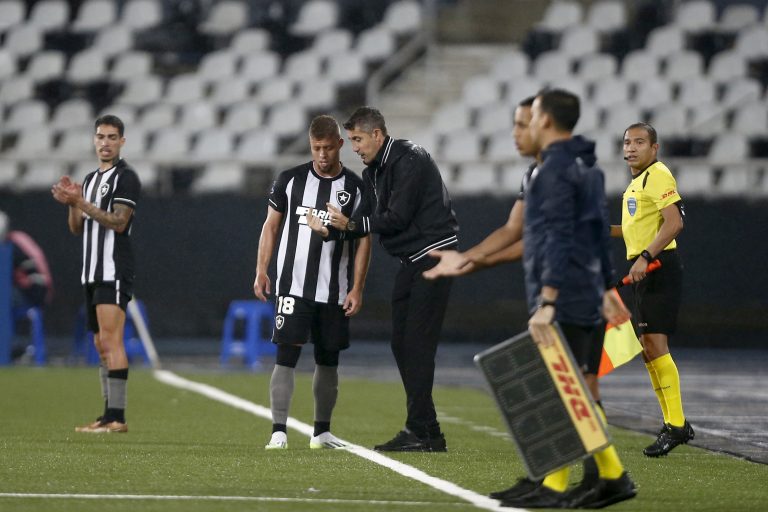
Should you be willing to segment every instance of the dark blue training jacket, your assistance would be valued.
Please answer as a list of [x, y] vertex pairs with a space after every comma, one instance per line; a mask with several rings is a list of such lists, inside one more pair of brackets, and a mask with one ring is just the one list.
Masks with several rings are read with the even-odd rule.
[[527, 297], [529, 309], [533, 313], [543, 285], [559, 289], [556, 305], [556, 321], [585, 326], [597, 324], [601, 319], [602, 294], [613, 281], [613, 271], [609, 243], [610, 229], [604, 187], [604, 174], [596, 164], [595, 143], [580, 136], [556, 142], [542, 152], [542, 163], [533, 171], [525, 193], [524, 240], [524, 265]]

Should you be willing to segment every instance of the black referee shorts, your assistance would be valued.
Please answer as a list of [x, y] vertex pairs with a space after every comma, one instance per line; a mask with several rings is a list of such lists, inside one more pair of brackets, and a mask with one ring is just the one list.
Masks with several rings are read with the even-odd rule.
[[672, 335], [676, 332], [678, 314], [681, 302], [682, 290], [682, 278], [683, 268], [681, 260], [676, 250], [667, 250], [656, 256], [661, 262], [661, 267], [647, 275], [645, 279], [633, 285], [634, 298], [633, 309], [633, 320], [638, 335], [647, 334], [661, 334]]
[[278, 296], [272, 342], [276, 344], [303, 345], [309, 341], [327, 351], [336, 352], [350, 347], [349, 336], [349, 319], [340, 305], [317, 302], [294, 296]]
[[560, 327], [570, 348], [575, 360], [583, 374], [597, 374], [601, 360], [605, 330], [603, 322], [593, 326], [583, 326], [564, 323], [560, 323]]
[[100, 332], [96, 310], [96, 306], [100, 304], [112, 304], [117, 305], [125, 312], [128, 304], [132, 297], [132, 282], [124, 280], [119, 280], [115, 281], [88, 283], [84, 286], [85, 298], [85, 309], [88, 328], [95, 333]]

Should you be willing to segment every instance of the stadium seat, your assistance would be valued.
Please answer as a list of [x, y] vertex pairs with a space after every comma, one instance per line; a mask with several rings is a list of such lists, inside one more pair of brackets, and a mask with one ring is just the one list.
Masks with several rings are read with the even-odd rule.
[[262, 105], [267, 106], [287, 101], [293, 98], [295, 86], [294, 82], [290, 79], [283, 76], [279, 76], [260, 82], [256, 96], [258, 102]]
[[25, 57], [30, 56], [43, 48], [43, 37], [41, 31], [33, 25], [25, 24], [18, 25], [8, 31], [5, 36], [3, 49], [18, 57]]
[[599, 43], [597, 30], [591, 27], [583, 25], [579, 25], [568, 28], [562, 33], [559, 47], [560, 51], [572, 57], [581, 57], [599, 52]]
[[113, 104], [102, 109], [99, 116], [109, 114], [114, 115], [121, 119], [125, 125], [127, 131], [133, 132], [133, 130], [139, 128], [136, 124], [137, 115], [138, 111], [137, 107], [131, 105]]
[[203, 171], [202, 175], [195, 180], [192, 185], [192, 191], [198, 193], [217, 193], [229, 191], [232, 192], [240, 191], [243, 187], [245, 183], [245, 172], [241, 164], [234, 162], [212, 162], [207, 165]]
[[69, 129], [62, 131], [61, 138], [58, 144], [53, 150], [52, 154], [59, 158], [69, 160], [84, 159], [94, 154], [93, 137], [93, 131], [91, 127], [79, 127], [81, 128]]
[[605, 113], [605, 119], [601, 129], [617, 137], [621, 137], [628, 126], [638, 122], [644, 121], [644, 117], [641, 110], [636, 106], [628, 102], [614, 105], [607, 109]]
[[274, 77], [278, 75], [280, 63], [279, 57], [275, 53], [268, 51], [260, 51], [249, 55], [245, 56], [241, 66], [240, 75], [245, 78], [255, 81], [259, 81]]
[[363, 59], [368, 62], [378, 62], [382, 61], [394, 53], [396, 48], [396, 43], [393, 34], [388, 30], [380, 26], [376, 26], [365, 30], [359, 34], [355, 47], [356, 50]]
[[16, 187], [17, 183], [17, 179], [19, 175], [19, 169], [17, 161], [0, 158], [0, 189]]
[[265, 29], [259, 28], [247, 28], [237, 32], [233, 37], [230, 47], [230, 50], [239, 56], [246, 56], [258, 52], [269, 50], [271, 37], [269, 32]]
[[710, 28], [715, 22], [715, 5], [709, 0], [694, 0], [680, 3], [677, 9], [674, 19], [674, 23], [689, 32], [695, 32]]
[[204, 162], [214, 160], [222, 160], [231, 158], [234, 150], [234, 142], [232, 133], [225, 129], [217, 128], [211, 128], [198, 134], [197, 139], [193, 146], [191, 154], [192, 158]]
[[642, 109], [648, 110], [660, 105], [672, 102], [672, 85], [662, 77], [658, 77], [652, 80], [636, 82], [634, 85], [635, 92], [632, 100], [635, 105]]
[[587, 138], [595, 142], [595, 151], [599, 162], [604, 166], [609, 163], [614, 163], [621, 160], [621, 146], [620, 141], [623, 133], [612, 133], [605, 131], [596, 131], [582, 134]]
[[673, 172], [676, 179], [678, 189], [683, 197], [698, 197], [712, 195], [714, 191], [714, 181], [711, 166], [705, 164], [692, 163], [688, 164], [680, 164]]
[[515, 106], [521, 101], [528, 97], [533, 96], [539, 92], [544, 85], [544, 81], [530, 76], [513, 80], [512, 82], [508, 84], [506, 98]]
[[226, 0], [213, 3], [207, 19], [199, 26], [199, 30], [203, 33], [218, 36], [225, 36], [236, 32], [245, 27], [248, 21], [248, 11], [246, 2], [238, 0]]
[[724, 92], [721, 101], [724, 105], [732, 106], [753, 101], [759, 101], [763, 96], [763, 87], [755, 78], [737, 78], [724, 82]]
[[611, 32], [623, 28], [627, 23], [626, 7], [622, 1], [614, 0], [600, 0], [591, 4], [586, 17], [586, 25], [600, 32]]
[[581, 23], [583, 16], [582, 7], [578, 2], [571, 0], [555, 0], [550, 3], [545, 12], [542, 20], [537, 26], [538, 28], [555, 32], [560, 32], [569, 27]]
[[217, 81], [212, 84], [211, 92], [207, 99], [211, 103], [216, 106], [225, 106], [239, 103], [251, 98], [253, 85], [250, 80], [234, 77], [226, 77]]
[[251, 101], [247, 101], [240, 103], [236, 103], [228, 107], [222, 127], [233, 133], [239, 134], [262, 127], [264, 123], [264, 113], [262, 108], [257, 104]]
[[652, 111], [650, 122], [656, 129], [661, 139], [674, 136], [684, 135], [688, 126], [688, 112], [686, 108], [680, 105], [674, 103], [657, 105]]
[[209, 53], [203, 56], [197, 71], [197, 76], [202, 80], [207, 82], [225, 79], [232, 77], [236, 74], [238, 58], [236, 54], [227, 50], [222, 50]]
[[305, 108], [310, 111], [321, 110], [327, 110], [333, 108], [336, 103], [337, 96], [335, 83], [329, 79], [325, 78], [316, 78], [311, 81], [306, 80], [299, 83], [298, 90], [297, 101]]
[[288, 101], [276, 105], [271, 108], [269, 113], [267, 126], [279, 137], [285, 137], [295, 135], [306, 130], [307, 116], [304, 107], [292, 101]]
[[130, 0], [124, 5], [120, 20], [121, 24], [133, 31], [143, 30], [155, 27], [161, 23], [163, 18], [162, 5], [162, 0]]
[[756, 26], [739, 32], [734, 47], [737, 52], [748, 58], [758, 58], [768, 54], [768, 27]]
[[759, 22], [760, 14], [756, 6], [747, 4], [729, 4], [724, 7], [718, 26], [719, 30], [737, 32], [757, 24]]
[[146, 131], [151, 132], [164, 130], [173, 126], [176, 124], [178, 107], [174, 105], [166, 103], [161, 103], [157, 104], [148, 104], [142, 110], [141, 114], [136, 121], [136, 126]]
[[0, 3], [0, 36], [9, 29], [23, 22], [26, 9], [24, 3], [20, 0], [6, 0]]
[[[122, 149], [121, 154], [130, 160], [133, 165], [137, 159], [144, 159], [146, 155], [149, 146], [148, 141], [148, 132], [137, 126], [131, 126], [126, 126], [125, 134], [126, 144]], [[144, 178], [142, 174], [142, 184], [144, 180]]]
[[235, 154], [238, 160], [252, 164], [266, 164], [271, 163], [278, 151], [278, 141], [274, 133], [267, 129], [256, 129], [244, 133], [237, 147]]
[[511, 133], [507, 132], [499, 132], [491, 134], [487, 141], [486, 150], [484, 155], [484, 159], [496, 163], [506, 163], [520, 158], [515, 146]]
[[315, 39], [311, 49], [314, 54], [327, 58], [333, 58], [335, 55], [349, 51], [352, 45], [352, 35], [348, 30], [339, 28], [320, 33]]
[[506, 102], [495, 102], [486, 105], [479, 110], [477, 114], [476, 129], [481, 135], [488, 136], [498, 132], [510, 133], [513, 125], [513, 108]]
[[451, 132], [446, 134], [440, 149], [438, 153], [439, 159], [451, 163], [468, 163], [480, 161], [481, 151], [481, 141], [480, 137], [475, 130], [467, 129]]
[[66, 130], [71, 128], [84, 126], [89, 128], [92, 127], [94, 120], [92, 105], [88, 101], [78, 98], [73, 98], [60, 103], [55, 109], [51, 117], [49, 126], [55, 130]]
[[734, 113], [733, 120], [730, 129], [734, 132], [745, 135], [768, 133], [768, 105], [764, 102], [758, 102], [746, 102], [738, 106]]
[[645, 51], [657, 57], [662, 57], [671, 53], [676, 53], [685, 49], [685, 34], [682, 28], [676, 25], [664, 25], [653, 29], [648, 36], [645, 47]]
[[117, 81], [124, 81], [151, 74], [152, 70], [152, 56], [149, 52], [135, 51], [131, 51], [117, 55], [110, 71], [110, 79]]
[[467, 195], [494, 192], [498, 192], [499, 186], [499, 181], [496, 168], [493, 164], [487, 163], [473, 163], [465, 165], [459, 166], [458, 172], [451, 185], [450, 192], [458, 194]]
[[554, 82], [571, 77], [571, 71], [572, 61], [571, 57], [559, 51], [554, 50], [545, 52], [539, 55], [533, 64], [533, 74], [536, 79], [547, 82]]
[[336, 55], [328, 61], [325, 76], [337, 84], [342, 86], [351, 84], [362, 83], [366, 76], [366, 66], [364, 60], [360, 55], [353, 51]]
[[75, 32], [94, 32], [106, 26], [113, 25], [117, 18], [117, 3], [110, 0], [87, 0], [80, 5], [76, 16], [71, 25], [71, 30]]
[[185, 105], [200, 101], [204, 95], [204, 81], [195, 74], [189, 73], [187, 74], [177, 75], [169, 79], [163, 98], [164, 101], [175, 105]]
[[679, 90], [676, 101], [681, 105], [689, 107], [696, 106], [702, 104], [707, 104], [714, 103], [716, 99], [715, 83], [706, 78], [690, 78], [679, 83]]
[[650, 75], [658, 78], [659, 70], [659, 58], [654, 54], [644, 50], [636, 50], [626, 55], [623, 60], [621, 68], [621, 77], [626, 80], [633, 81], [644, 82]]
[[289, 29], [289, 33], [296, 36], [314, 36], [333, 28], [336, 27], [338, 19], [338, 7], [337, 3], [329, 0], [309, 0], [301, 6], [296, 22]]
[[[4, 80], [13, 76], [17, 73], [17, 69], [16, 60], [14, 56], [8, 52], [0, 48], [0, 84]], [[63, 68], [63, 61], [62, 63], [62, 70]]]
[[530, 65], [529, 57], [520, 50], [513, 50], [507, 52], [494, 61], [491, 72], [492, 76], [498, 81], [502, 83], [511, 82], [519, 78], [527, 76]]
[[288, 79], [297, 82], [304, 80], [311, 80], [317, 77], [321, 74], [322, 64], [321, 56], [310, 51], [304, 51], [291, 54], [285, 59], [282, 75]]
[[589, 132], [593, 131], [598, 128], [600, 121], [599, 111], [593, 104], [584, 102], [581, 105], [579, 118], [575, 128], [578, 133]]
[[603, 165], [602, 167], [605, 179], [605, 191], [608, 198], [616, 197], [620, 197], [626, 189], [632, 176], [625, 166]]
[[159, 101], [162, 96], [163, 85], [161, 79], [153, 75], [148, 76], [141, 76], [130, 79], [126, 81], [124, 89], [116, 101], [119, 103], [140, 106]]
[[[276, 351], [276, 346], [271, 343], [270, 337], [274, 324], [275, 307], [273, 303], [266, 303], [255, 300], [246, 301], [231, 301], [224, 320], [222, 337], [220, 361], [223, 366], [228, 366], [233, 357], [242, 357], [244, 364], [253, 371], [262, 367], [259, 358], [263, 355], [273, 355]], [[238, 337], [236, 327], [239, 322], [243, 322], [244, 333], [242, 337]]]
[[703, 138], [707, 138], [718, 135], [726, 130], [726, 122], [728, 115], [728, 110], [722, 106], [715, 103], [698, 103], [690, 110], [690, 134], [695, 137]]
[[104, 55], [110, 57], [116, 56], [128, 51], [134, 46], [133, 34], [128, 27], [120, 25], [109, 25], [99, 30], [91, 47], [91, 49]]
[[743, 54], [733, 50], [726, 50], [718, 53], [714, 55], [710, 62], [707, 74], [710, 80], [726, 82], [738, 77], [742, 77], [747, 76], [747, 62]]
[[70, 13], [69, 4], [67, 0], [41, 0], [33, 4], [27, 23], [27, 24], [45, 32], [57, 29], [63, 28], [68, 21]]
[[664, 76], [671, 81], [682, 81], [702, 76], [703, 72], [703, 59], [700, 54], [692, 51], [681, 51], [670, 55], [665, 58], [665, 63]]
[[31, 57], [25, 73], [25, 76], [38, 83], [48, 80], [60, 78], [64, 73], [66, 66], [66, 57], [64, 53], [54, 50], [45, 50], [36, 53]]
[[23, 100], [29, 99], [34, 96], [34, 84], [32, 80], [25, 76], [14, 76], [0, 82], [0, 106], [5, 105], [13, 105]]
[[620, 78], [608, 78], [597, 82], [594, 87], [590, 100], [594, 106], [604, 108], [627, 103], [629, 99], [630, 88], [628, 83], [624, 80]]
[[[64, 167], [60, 162], [49, 160], [41, 160], [37, 158], [26, 164], [26, 169], [21, 175], [17, 182], [17, 187], [20, 191], [43, 190], [50, 190], [53, 185], [66, 173]], [[39, 156], [39, 148], [41, 147], [38, 141], [37, 148], [37, 154], [34, 156]]]
[[188, 157], [189, 143], [189, 137], [185, 132], [178, 130], [167, 130], [157, 132], [148, 152], [147, 157], [152, 160], [161, 163], [173, 163]]
[[413, 33], [419, 30], [422, 24], [422, 9], [418, 2], [411, 0], [400, 0], [390, 4], [385, 13], [382, 21], [382, 25], [392, 32], [399, 36]]
[[49, 108], [43, 101], [30, 99], [13, 105], [8, 115], [3, 124], [3, 131], [15, 131], [24, 129], [38, 127], [47, 124], [49, 115]]
[[191, 132], [196, 132], [215, 127], [218, 123], [218, 114], [214, 106], [210, 102], [200, 102], [186, 104], [180, 106], [179, 119], [179, 126], [184, 130]]
[[749, 156], [749, 149], [746, 137], [743, 134], [730, 132], [721, 134], [716, 138], [712, 145], [708, 154], [708, 161], [714, 165], [723, 165], [727, 166], [737, 164], [741, 162]]
[[438, 109], [433, 116], [431, 123], [433, 130], [438, 134], [443, 134], [470, 127], [470, 110], [462, 103], [453, 103], [444, 106]]
[[97, 80], [104, 79], [107, 75], [107, 68], [105, 55], [96, 50], [91, 49], [87, 49], [74, 55], [70, 61], [66, 74], [67, 79], [72, 82], [77, 84], [81, 84]]
[[586, 55], [579, 60], [577, 68], [578, 70], [577, 75], [583, 81], [597, 81], [615, 76], [617, 74], [618, 64], [616, 57], [610, 54], [604, 53], [595, 53]]
[[501, 190], [506, 193], [511, 194], [516, 196], [520, 191], [523, 177], [532, 160], [528, 160], [518, 156], [517, 160], [509, 162], [501, 166], [499, 171], [500, 185]]
[[755, 190], [759, 188], [758, 169], [748, 165], [730, 165], [723, 168], [717, 181], [717, 192], [720, 197], [742, 197], [752, 195]]
[[493, 76], [485, 75], [472, 76], [464, 83], [462, 93], [462, 101], [468, 108], [478, 108], [498, 101], [501, 96], [501, 90]]

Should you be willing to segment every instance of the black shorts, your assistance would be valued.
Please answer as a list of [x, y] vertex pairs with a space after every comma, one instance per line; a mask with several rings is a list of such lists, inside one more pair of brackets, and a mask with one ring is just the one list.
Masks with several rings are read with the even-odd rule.
[[95, 333], [99, 333], [99, 328], [96, 310], [96, 305], [101, 304], [113, 304], [118, 305], [124, 312], [132, 296], [132, 283], [125, 280], [119, 280], [117, 281], [90, 283], [84, 285], [86, 318], [89, 329]]
[[681, 302], [682, 290], [682, 263], [676, 250], [667, 250], [657, 256], [662, 265], [655, 271], [647, 274], [646, 278], [632, 286], [634, 294], [633, 309], [633, 320], [638, 336], [644, 334], [661, 334], [672, 335], [676, 332], [678, 314]]
[[562, 324], [561, 322], [560, 327], [567, 341], [576, 362], [582, 372], [586, 374], [597, 374], [601, 359], [605, 332], [605, 328], [602, 323], [592, 326], [582, 326], [571, 324]]
[[340, 351], [349, 347], [349, 319], [340, 305], [321, 303], [294, 296], [278, 296], [275, 318], [275, 326], [272, 339], [273, 343], [297, 345], [304, 344], [310, 341], [316, 345], [328, 351]]

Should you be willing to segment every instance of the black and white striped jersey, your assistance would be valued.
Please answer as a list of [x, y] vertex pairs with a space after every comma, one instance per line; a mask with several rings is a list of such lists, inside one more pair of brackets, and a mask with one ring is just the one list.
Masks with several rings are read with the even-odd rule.
[[306, 216], [312, 208], [322, 218], [328, 215], [326, 203], [334, 204], [348, 217], [360, 206], [362, 199], [362, 179], [346, 167], [334, 178], [322, 177], [314, 171], [313, 163], [309, 162], [281, 173], [272, 188], [268, 204], [283, 215], [277, 260], [277, 292], [280, 296], [291, 295], [323, 303], [342, 304], [353, 284], [355, 240], [339, 241], [325, 241], [308, 227]]
[[[82, 283], [107, 282], [125, 280], [132, 281], [134, 276], [134, 260], [130, 240], [130, 234], [133, 221], [133, 215], [124, 231], [120, 233], [105, 227], [84, 214], [83, 247], [83, 266], [81, 278]], [[105, 171], [97, 170], [87, 175], [83, 182], [83, 195], [85, 199], [104, 211], [112, 212], [115, 204], [124, 204], [135, 210], [140, 194], [141, 186], [137, 173], [121, 158], [116, 165]]]

